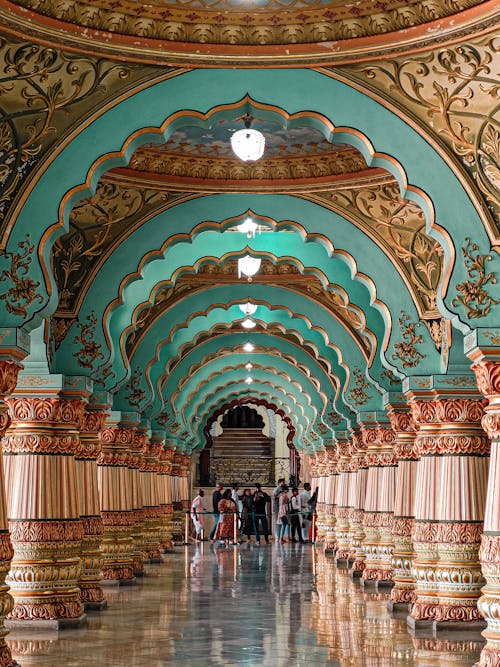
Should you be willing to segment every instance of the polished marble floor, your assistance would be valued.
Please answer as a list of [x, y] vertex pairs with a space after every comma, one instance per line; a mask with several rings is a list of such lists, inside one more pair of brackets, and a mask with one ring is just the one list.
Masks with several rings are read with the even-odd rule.
[[413, 638], [407, 633], [405, 617], [394, 619], [386, 609], [387, 593], [366, 592], [342, 570], [336, 568], [331, 557], [311, 545], [289, 544], [257, 548], [245, 545], [220, 549], [206, 543], [195, 547], [180, 547], [161, 564], [148, 566], [147, 575], [135, 585], [107, 591], [109, 607], [106, 611], [89, 613], [87, 628], [61, 631], [58, 635], [27, 635], [26, 631], [11, 633], [8, 640], [14, 656], [23, 667], [162, 667], [166, 665], [180, 665], [184, 667], [233, 666], [293, 667], [298, 666], [386, 667], [471, 666], [477, 658], [482, 645], [479, 641]]

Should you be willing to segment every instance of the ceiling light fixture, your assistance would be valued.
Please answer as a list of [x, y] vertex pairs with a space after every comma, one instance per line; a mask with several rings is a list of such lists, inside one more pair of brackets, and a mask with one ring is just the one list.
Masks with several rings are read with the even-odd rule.
[[247, 318], [241, 322], [242, 327], [246, 329], [252, 329], [256, 326], [256, 322], [250, 318]]
[[245, 379], [245, 383], [250, 384], [254, 381], [253, 380], [251, 376], [249, 376]]
[[257, 130], [250, 128], [254, 119], [251, 115], [247, 113], [240, 119], [244, 121], [245, 128], [234, 132], [231, 138], [231, 147], [236, 156], [243, 161], [255, 161], [261, 158], [264, 152], [265, 144], [265, 138], [263, 134]]
[[249, 282], [251, 282], [252, 276], [256, 274], [259, 270], [261, 265], [261, 259], [252, 257], [249, 255], [247, 255], [242, 258], [238, 258], [238, 275], [239, 279], [243, 275], [247, 276]]
[[248, 342], [243, 346], [243, 350], [246, 352], [253, 352], [255, 348], [255, 346], [250, 342]]
[[240, 304], [239, 307], [242, 312], [246, 315], [252, 315], [256, 312], [257, 308], [257, 305], [249, 302], [245, 303], [247, 304]]
[[253, 367], [253, 364], [250, 362], [248, 362], [245, 366], [246, 369], [250, 372]]
[[238, 230], [242, 233], [246, 234], [248, 238], [255, 237], [255, 233], [258, 227], [257, 223], [256, 223], [248, 216], [242, 223], [238, 225]]

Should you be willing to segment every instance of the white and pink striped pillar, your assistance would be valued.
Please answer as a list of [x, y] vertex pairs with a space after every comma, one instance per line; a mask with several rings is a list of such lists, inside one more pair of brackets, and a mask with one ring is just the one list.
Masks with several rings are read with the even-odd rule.
[[366, 493], [366, 486], [368, 469], [365, 460], [366, 448], [360, 431], [355, 430], [352, 435], [353, 464], [356, 470], [354, 497], [354, 504], [352, 514], [352, 520], [350, 524], [350, 535], [352, 535], [352, 541], [350, 547], [350, 555], [353, 560], [351, 571], [352, 577], [360, 577], [365, 567], [365, 562], [366, 556], [364, 546], [364, 540], [365, 536], [364, 527], [364, 513]]
[[393, 570], [392, 565], [393, 542], [391, 529], [393, 520], [397, 463], [394, 452], [395, 436], [389, 422], [383, 421], [383, 416], [376, 413], [376, 422], [361, 422], [361, 430], [366, 449], [364, 461], [367, 466], [366, 492], [364, 508], [363, 524], [365, 535], [363, 543], [366, 556], [365, 565], [362, 576], [364, 581], [375, 581], [379, 583], [392, 583]]
[[414, 600], [415, 578], [413, 572], [414, 549], [411, 535], [414, 522], [414, 504], [416, 469], [418, 457], [415, 447], [416, 428], [409, 407], [395, 406], [388, 405], [388, 410], [391, 423], [395, 436], [395, 455], [398, 464], [396, 478], [394, 513], [392, 528], [394, 547], [392, 559], [394, 586], [391, 591], [391, 596], [388, 606], [391, 611], [401, 608], [409, 609]]
[[351, 443], [347, 433], [336, 432], [337, 452], [337, 483], [335, 507], [337, 550], [336, 555], [337, 561], [347, 561], [350, 555], [349, 550], [349, 523], [354, 500], [352, 493], [354, 485], [352, 479], [355, 475], [351, 452]]
[[485, 511], [484, 528], [479, 555], [482, 569], [486, 584], [482, 589], [482, 595], [478, 602], [478, 609], [488, 625], [483, 633], [487, 642], [481, 653], [478, 667], [500, 667], [500, 492], [500, 363], [498, 350], [480, 349], [476, 347], [468, 355], [475, 362], [472, 367], [477, 379], [478, 388], [488, 401], [482, 420], [482, 426], [491, 439], [491, 455]]
[[411, 613], [412, 625], [431, 621], [435, 624], [478, 621], [480, 617], [477, 604], [483, 580], [478, 555], [483, 526], [488, 470], [490, 443], [480, 424], [486, 402], [472, 387], [475, 383], [473, 375], [409, 377], [404, 383], [415, 423], [418, 428], [415, 444], [420, 459], [417, 464], [415, 504], [415, 520], [412, 536], [415, 550], [414, 573], [416, 578], [415, 599]]

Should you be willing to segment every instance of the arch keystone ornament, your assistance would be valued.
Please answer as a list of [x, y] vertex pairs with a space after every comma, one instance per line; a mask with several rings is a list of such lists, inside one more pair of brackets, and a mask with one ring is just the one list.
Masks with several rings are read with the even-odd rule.
[[459, 622], [475, 623], [475, 627], [485, 627], [476, 604], [484, 581], [478, 555], [483, 525], [490, 446], [489, 439], [480, 426], [486, 403], [477, 392], [462, 383], [463, 389], [449, 389], [450, 376], [430, 376], [427, 390], [419, 388], [419, 377], [406, 378], [404, 386], [418, 431], [415, 441], [415, 447], [419, 458], [416, 474], [415, 520], [412, 533], [415, 555], [413, 569], [416, 580], [414, 604], [408, 621], [412, 628], [430, 624], [437, 630]]

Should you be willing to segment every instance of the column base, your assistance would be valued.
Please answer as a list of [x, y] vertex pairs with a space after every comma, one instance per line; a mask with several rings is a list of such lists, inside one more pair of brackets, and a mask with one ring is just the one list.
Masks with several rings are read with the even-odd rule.
[[350, 569], [349, 574], [350, 578], [353, 579], [361, 579], [363, 574], [363, 570], [360, 570]]
[[20, 620], [14, 619], [5, 619], [5, 626], [11, 630], [25, 629], [34, 630], [42, 632], [50, 632], [68, 629], [73, 629], [82, 627], [87, 624], [87, 616], [85, 613], [76, 618], [46, 619], [37, 620], [33, 619]]
[[367, 590], [376, 591], [376, 592], [383, 591], [388, 591], [395, 586], [393, 580], [387, 580], [367, 579], [361, 578], [360, 582], [361, 586]]
[[147, 564], [159, 564], [163, 562], [161, 555], [158, 557], [148, 558], [144, 560], [144, 563]]
[[387, 603], [387, 608], [390, 613], [395, 614], [401, 614], [399, 613], [409, 614], [412, 606], [411, 603], [401, 602], [395, 602], [390, 599]]
[[352, 565], [354, 561], [352, 560], [354, 559], [340, 558], [335, 558], [335, 563], [338, 568], [345, 568], [349, 569]]
[[103, 579], [100, 583], [101, 586], [112, 588], [117, 588], [120, 586], [125, 586], [132, 585], [136, 583], [136, 577], [121, 579]]
[[420, 636], [430, 636], [437, 637], [438, 635], [442, 637], [461, 639], [466, 635], [466, 640], [472, 640], [485, 641], [481, 634], [487, 626], [486, 621], [474, 621], [464, 622], [424, 620], [416, 620], [410, 614], [407, 618], [407, 626], [410, 631]]
[[145, 576], [145, 570], [143, 569], [139, 569], [141, 570], [134, 570], [134, 578], [141, 578]]
[[101, 611], [107, 608], [108, 606], [107, 600], [103, 599], [105, 600], [97, 601], [93, 601], [85, 602], [84, 605], [85, 611]]

